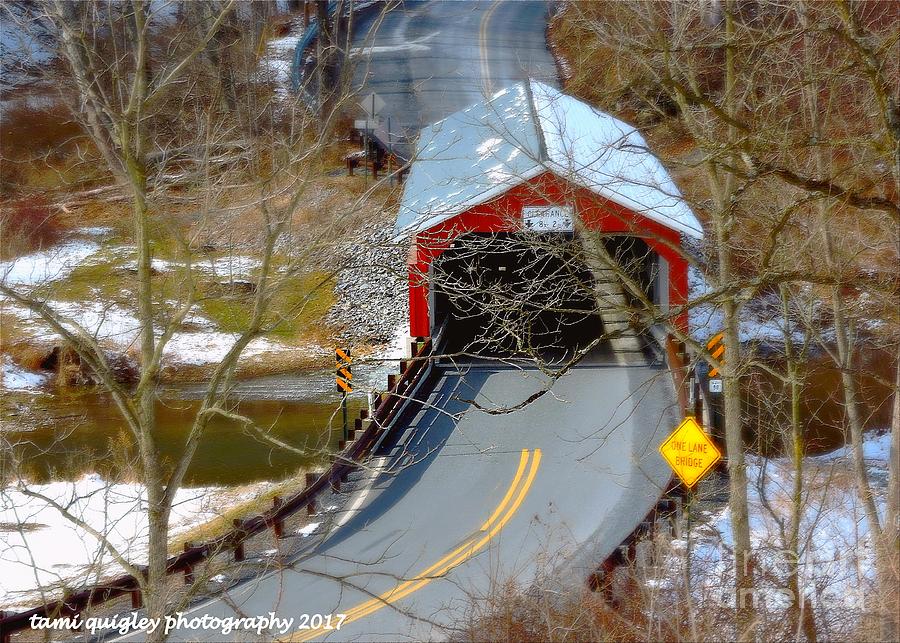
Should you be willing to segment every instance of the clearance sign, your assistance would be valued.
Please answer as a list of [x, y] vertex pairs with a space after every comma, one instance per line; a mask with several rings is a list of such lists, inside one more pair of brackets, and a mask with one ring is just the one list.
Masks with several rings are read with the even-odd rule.
[[692, 487], [709, 472], [712, 468], [722, 457], [717, 447], [702, 429], [693, 417], [687, 417], [681, 423], [659, 448], [660, 453], [687, 487]]

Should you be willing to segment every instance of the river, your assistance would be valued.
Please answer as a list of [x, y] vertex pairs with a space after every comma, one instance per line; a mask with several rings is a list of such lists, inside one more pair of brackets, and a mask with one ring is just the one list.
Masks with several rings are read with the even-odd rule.
[[[324, 464], [327, 450], [334, 450], [342, 433], [341, 396], [336, 392], [332, 371], [319, 369], [239, 381], [228, 398], [228, 410], [247, 416], [277, 439], [304, 450], [304, 455], [278, 448], [234, 421], [218, 417], [210, 422], [187, 474], [186, 487], [237, 486], [260, 481], [276, 481], [292, 475], [298, 468]], [[4, 409], [4, 438], [10, 441], [27, 478], [38, 483], [62, 480], [75, 480], [88, 473], [99, 473], [105, 477], [128, 479], [125, 454], [133, 454], [132, 443], [125, 424], [108, 393], [90, 389], [79, 392], [36, 395]], [[162, 461], [171, 463], [180, 455], [204, 389], [200, 384], [169, 385], [161, 391], [156, 407], [157, 418], [156, 435]], [[364, 388], [383, 386], [392, 362], [353, 365], [358, 391], [348, 398], [350, 424], [367, 404]]]

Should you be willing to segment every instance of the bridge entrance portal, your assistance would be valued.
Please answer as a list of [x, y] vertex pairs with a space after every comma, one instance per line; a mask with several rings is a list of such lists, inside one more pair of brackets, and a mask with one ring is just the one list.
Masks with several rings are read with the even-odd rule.
[[593, 276], [580, 257], [580, 246], [570, 233], [539, 234], [502, 233], [470, 233], [459, 236], [432, 264], [430, 270], [430, 306], [434, 330], [447, 323], [444, 332], [444, 351], [449, 354], [462, 353], [483, 356], [535, 356], [556, 359], [569, 357], [591, 345], [602, 333], [602, 323], [596, 309]]

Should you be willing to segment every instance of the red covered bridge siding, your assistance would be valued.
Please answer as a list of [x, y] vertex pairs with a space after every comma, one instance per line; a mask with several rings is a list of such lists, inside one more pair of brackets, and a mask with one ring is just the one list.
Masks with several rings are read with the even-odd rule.
[[[667, 283], [653, 295], [662, 307], [685, 304], [688, 293], [687, 263], [681, 251], [682, 235], [702, 237], [702, 229], [670, 178], [635, 129], [543, 84], [532, 81], [514, 86], [422, 130], [395, 229], [398, 238], [412, 237], [409, 259], [410, 335], [429, 336], [434, 320], [430, 318], [427, 274], [433, 261], [451, 246], [455, 238], [466, 233], [516, 232], [523, 229], [522, 209], [529, 206], [562, 206], [570, 208], [575, 218], [575, 233], [582, 229], [641, 238], [655, 255], [657, 278]], [[672, 321], [683, 330], [687, 330], [687, 313], [679, 313]]]

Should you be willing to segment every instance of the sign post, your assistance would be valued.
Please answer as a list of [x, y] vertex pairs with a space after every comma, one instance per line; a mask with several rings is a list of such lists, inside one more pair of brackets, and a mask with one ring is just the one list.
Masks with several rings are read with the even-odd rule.
[[348, 422], [347, 394], [353, 392], [352, 381], [352, 374], [350, 349], [343, 349], [335, 348], [336, 364], [336, 383], [337, 389], [342, 395], [341, 402], [343, 425], [343, 440], [347, 440], [349, 431]]
[[[385, 106], [384, 100], [376, 93], [372, 92], [361, 100], [358, 104], [373, 122], [373, 129], [378, 115]], [[366, 165], [366, 183], [368, 179], [369, 139], [369, 128], [364, 129], [364, 145]], [[373, 158], [373, 176], [375, 161]]]
[[687, 552], [686, 581], [690, 587], [691, 526], [694, 498], [694, 487], [722, 458], [721, 452], [692, 416], [687, 416], [669, 436], [659, 448], [660, 453], [687, 488], [685, 508]]

